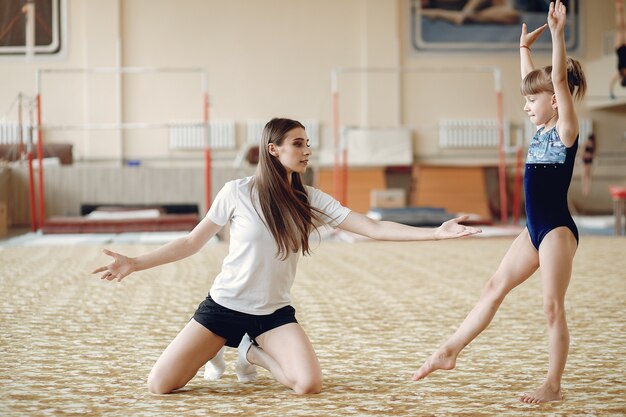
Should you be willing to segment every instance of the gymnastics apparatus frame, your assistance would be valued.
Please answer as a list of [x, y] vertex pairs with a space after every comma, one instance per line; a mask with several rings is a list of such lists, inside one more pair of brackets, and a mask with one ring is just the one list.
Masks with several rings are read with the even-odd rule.
[[[35, 97], [36, 105], [37, 156], [39, 164], [38, 177], [39, 212], [39, 223], [34, 215], [37, 211], [32, 166], [32, 155], [29, 159], [29, 189], [32, 227], [33, 231], [44, 228], [45, 220], [45, 204], [43, 154], [43, 129], [56, 130], [63, 130], [84, 129], [88, 130], [101, 129], [117, 129], [119, 136], [122, 129], [133, 129], [160, 128], [170, 126], [166, 123], [122, 123], [122, 116], [121, 75], [125, 73], [139, 74], [144, 73], [196, 73], [200, 75], [201, 81], [202, 109], [203, 120], [197, 123], [203, 126], [204, 148], [205, 204], [206, 210], [210, 209], [211, 197], [211, 156], [209, 120], [208, 74], [206, 69], [202, 68], [143, 67], [93, 67], [89, 68], [67, 68], [49, 69], [41, 68], [36, 71], [36, 93]], [[115, 73], [117, 88], [117, 123], [82, 124], [72, 125], [42, 125], [42, 91], [43, 75], [51, 73], [83, 74], [106, 73]]]
[[[493, 74], [494, 89], [496, 101], [496, 113], [498, 137], [498, 160], [500, 211], [500, 220], [502, 224], [506, 224], [508, 219], [508, 205], [506, 189], [506, 164], [504, 136], [504, 124], [501, 73], [501, 68], [490, 66], [484, 67], [466, 67], [460, 68], [438, 67], [342, 67], [331, 70], [331, 115], [333, 146], [333, 183], [334, 195], [342, 204], [346, 205], [347, 195], [347, 169], [348, 151], [340, 136], [339, 87], [339, 74], [362, 74], [377, 73], [381, 74], [430, 73], [486, 72]], [[519, 220], [519, 205], [521, 190], [521, 148], [518, 147], [516, 169], [516, 174], [513, 211], [514, 223]]]

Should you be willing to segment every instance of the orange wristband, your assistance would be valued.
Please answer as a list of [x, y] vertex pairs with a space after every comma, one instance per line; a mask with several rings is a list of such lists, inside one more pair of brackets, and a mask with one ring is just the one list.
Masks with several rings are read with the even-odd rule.
[[526, 45], [520, 45], [520, 47], [518, 48], [522, 49], [520, 48], [525, 48], [529, 50], [530, 51], [532, 50]]

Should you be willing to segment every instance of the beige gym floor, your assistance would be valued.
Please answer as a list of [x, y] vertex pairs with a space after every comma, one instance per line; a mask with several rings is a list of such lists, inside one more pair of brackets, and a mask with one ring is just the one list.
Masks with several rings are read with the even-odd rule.
[[[583, 235], [575, 261], [573, 276], [566, 302], [571, 335], [570, 355], [563, 381], [565, 401], [538, 406], [519, 403], [516, 397], [541, 383], [547, 368], [547, 339], [538, 273], [512, 292], [507, 298], [490, 327], [462, 353], [455, 371], [435, 373], [424, 381], [412, 382], [411, 376], [425, 358], [456, 328], [476, 301], [484, 285], [513, 239], [509, 236], [420, 243], [322, 242], [313, 255], [301, 261], [293, 291], [293, 304], [318, 353], [324, 373], [323, 393], [311, 396], [296, 396], [261, 369], [256, 383], [239, 384], [233, 373], [235, 349], [227, 350], [228, 372], [217, 382], [204, 381], [201, 371], [180, 393], [155, 397], [146, 390], [145, 380], [155, 359], [185, 324], [206, 294], [228, 248], [224, 243], [209, 243], [193, 258], [136, 274], [121, 283], [104, 282], [88, 273], [106, 261], [99, 244], [20, 246], [0, 247], [0, 416], [63, 415], [210, 416], [214, 415], [307, 416], [470, 416], [528, 415], [538, 410], [540, 415], [625, 415], [626, 405], [626, 238]], [[154, 244], [114, 244], [106, 246], [132, 256], [154, 248]]]

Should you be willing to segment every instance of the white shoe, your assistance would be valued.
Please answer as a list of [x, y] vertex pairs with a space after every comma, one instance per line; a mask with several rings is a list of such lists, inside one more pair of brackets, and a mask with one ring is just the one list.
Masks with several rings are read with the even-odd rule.
[[224, 351], [226, 347], [224, 345], [210, 361], [206, 363], [204, 375], [204, 379], [209, 380], [217, 380], [222, 376], [225, 371], [226, 365], [223, 356]]
[[256, 366], [250, 363], [247, 359], [247, 354], [253, 342], [247, 334], [244, 335], [238, 347], [238, 359], [235, 367], [235, 371], [239, 382], [251, 382], [256, 380], [257, 376]]

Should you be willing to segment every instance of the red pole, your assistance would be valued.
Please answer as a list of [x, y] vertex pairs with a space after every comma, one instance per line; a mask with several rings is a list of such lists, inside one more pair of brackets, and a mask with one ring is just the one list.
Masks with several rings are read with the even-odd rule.
[[204, 151], [205, 173], [205, 203], [206, 211], [208, 211], [211, 205], [211, 150], [209, 141], [210, 137], [209, 132], [210, 127], [209, 124], [209, 99], [208, 92], [204, 92], [203, 120], [205, 127], [204, 133], [205, 145]]
[[332, 100], [331, 104], [332, 110], [332, 129], [334, 146], [333, 159], [333, 194], [336, 199], [341, 200], [342, 196], [340, 187], [341, 187], [339, 152], [340, 141], [339, 136], [339, 111], [338, 107], [339, 101], [338, 92], [334, 91], [331, 96]]
[[508, 212], [506, 188], [506, 164], [504, 148], [504, 131], [502, 105], [502, 92], [496, 89], [497, 120], [498, 126], [499, 156], [499, 183], [500, 205], [501, 223], [506, 225], [508, 218]]
[[36, 98], [37, 108], [37, 124], [38, 138], [37, 149], [39, 165], [38, 179], [39, 183], [39, 202], [40, 216], [39, 227], [43, 229], [45, 222], [45, 200], [44, 187], [43, 164], [43, 144], [41, 122], [41, 97], [39, 93]]

